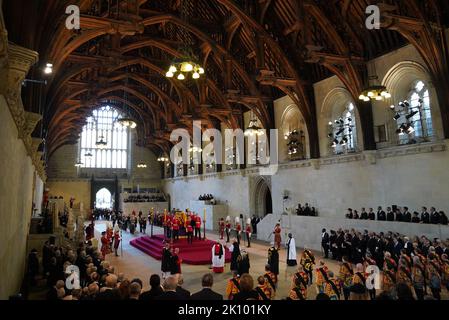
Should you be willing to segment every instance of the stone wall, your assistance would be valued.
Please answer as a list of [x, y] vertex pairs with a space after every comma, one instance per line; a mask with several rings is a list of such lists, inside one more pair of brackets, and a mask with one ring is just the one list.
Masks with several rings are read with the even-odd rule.
[[33, 188], [33, 178], [35, 170], [32, 162], [28, 155], [22, 140], [18, 139], [18, 131], [9, 111], [3, 95], [0, 95], [0, 119], [2, 119], [2, 124], [0, 127], [0, 172], [0, 246], [0, 272], [3, 278], [0, 288], [0, 299], [6, 299], [10, 296], [19, 292], [25, 267], [26, 259], [27, 237], [32, 212]]
[[[45, 187], [49, 189], [50, 196], [63, 196], [67, 203], [71, 197], [75, 198], [77, 202], [82, 202], [87, 208], [91, 202], [91, 185], [90, 180], [93, 174], [96, 179], [114, 179], [117, 174], [119, 181], [119, 188], [148, 188], [152, 187], [157, 188], [161, 188], [161, 171], [159, 162], [157, 162], [157, 158], [148, 148], [140, 147], [135, 145], [135, 134], [133, 132], [131, 138], [132, 153], [131, 154], [129, 170], [101, 169], [79, 169], [74, 166], [78, 158], [79, 144], [61, 146], [49, 159], [48, 172], [48, 180]], [[148, 168], [137, 168], [137, 165], [141, 160], [147, 164]]]

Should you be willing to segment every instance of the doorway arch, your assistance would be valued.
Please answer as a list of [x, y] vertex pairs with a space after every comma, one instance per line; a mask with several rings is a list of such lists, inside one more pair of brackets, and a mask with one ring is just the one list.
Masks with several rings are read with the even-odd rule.
[[256, 182], [254, 190], [254, 201], [255, 215], [262, 218], [269, 214], [273, 213], [272, 197], [271, 190], [267, 181], [261, 176]]
[[104, 209], [112, 209], [114, 205], [114, 201], [112, 193], [106, 188], [102, 188], [96, 193], [95, 200], [95, 208]]

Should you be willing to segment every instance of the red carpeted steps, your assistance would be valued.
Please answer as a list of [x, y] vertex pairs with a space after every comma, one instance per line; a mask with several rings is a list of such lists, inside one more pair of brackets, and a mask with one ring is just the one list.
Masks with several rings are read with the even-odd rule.
[[[183, 263], [194, 265], [198, 265], [211, 264], [212, 253], [211, 255], [212, 246], [216, 242], [209, 240], [194, 240], [192, 244], [188, 244], [186, 239], [182, 238], [174, 242], [173, 246], [179, 249], [179, 255]], [[163, 235], [156, 235], [152, 237], [145, 236], [134, 239], [130, 241], [130, 245], [138, 249], [156, 259], [161, 260], [163, 245]], [[225, 261], [230, 262], [230, 251], [225, 247]]]

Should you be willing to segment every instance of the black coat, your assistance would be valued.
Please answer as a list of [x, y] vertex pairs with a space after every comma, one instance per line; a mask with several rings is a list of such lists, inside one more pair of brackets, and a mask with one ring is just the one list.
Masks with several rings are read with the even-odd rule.
[[248, 292], [238, 292], [238, 293], [234, 295], [233, 300], [236, 301], [253, 300], [257, 300], [259, 299], [259, 295], [256, 290], [252, 290]]
[[167, 301], [182, 300], [184, 299], [176, 292], [171, 291], [167, 291], [156, 297], [155, 300]]
[[167, 272], [171, 271], [171, 253], [169, 249], [164, 248], [162, 254], [161, 267], [161, 271], [163, 272]]
[[191, 295], [190, 299], [193, 300], [223, 300], [223, 296], [222, 295], [215, 292], [212, 289], [208, 288], [203, 288], [202, 290]]
[[159, 296], [163, 294], [164, 292], [163, 290], [160, 286], [154, 289], [153, 287], [151, 290], [145, 292], [140, 295], [139, 300], [147, 301], [154, 300]]
[[250, 256], [246, 255], [246, 258], [243, 258], [239, 261], [238, 266], [238, 274], [241, 275], [247, 273], [249, 273], [250, 265], [249, 257]]
[[180, 286], [177, 286], [176, 290], [176, 294], [177, 292], [181, 297], [183, 300], [187, 300], [190, 299], [191, 296], [190, 291], [189, 291], [185, 289]]
[[237, 242], [234, 242], [233, 245], [233, 250], [231, 254], [231, 259], [230, 270], [238, 270], [238, 259], [240, 255], [240, 249]]
[[272, 247], [267, 251], [269, 251], [268, 256], [268, 263], [270, 266], [270, 271], [277, 275], [279, 274], [279, 253], [277, 249], [273, 247]]

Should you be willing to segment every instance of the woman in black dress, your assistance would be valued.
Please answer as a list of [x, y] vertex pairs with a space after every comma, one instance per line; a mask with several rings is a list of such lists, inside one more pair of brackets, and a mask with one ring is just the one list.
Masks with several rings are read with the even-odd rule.
[[232, 249], [231, 258], [230, 270], [233, 271], [238, 271], [238, 260], [241, 258], [239, 258], [241, 255], [239, 246], [237, 241], [234, 238], [233, 244], [231, 248]]

